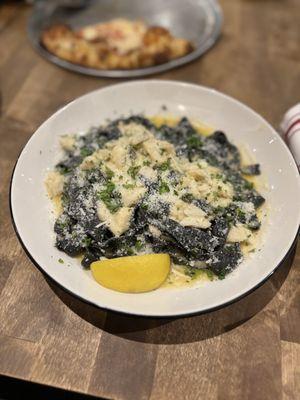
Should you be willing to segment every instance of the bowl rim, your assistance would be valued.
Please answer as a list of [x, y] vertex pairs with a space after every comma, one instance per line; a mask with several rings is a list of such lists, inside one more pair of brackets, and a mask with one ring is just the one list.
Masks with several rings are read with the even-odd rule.
[[[13, 187], [15, 172], [21, 156], [41, 126], [51, 119], [58, 116], [66, 108], [70, 106], [74, 103], [87, 97], [96, 92], [110, 90], [112, 87], [141, 85], [150, 83], [160, 84], [164, 84], [201, 89], [211, 93], [215, 93], [227, 99], [236, 103], [240, 106], [253, 113], [267, 125], [276, 136], [280, 138], [286, 153], [291, 161], [290, 168], [293, 168], [295, 173], [299, 175], [297, 164], [282, 137], [276, 131], [267, 120], [250, 107], [238, 100], [213, 88], [183, 81], [164, 80], [154, 79], [148, 80], [136, 80], [117, 83], [90, 91], [74, 99], [58, 109], [46, 119], [36, 128], [34, 132], [26, 142], [19, 153], [11, 175], [9, 189], [9, 207], [13, 228], [20, 243], [27, 256], [42, 274], [68, 293], [74, 296], [84, 302], [102, 310], [108, 311], [123, 315], [130, 315], [145, 318], [170, 318], [187, 317], [195, 315], [200, 315], [219, 310], [240, 300], [253, 292], [265, 283], [284, 262], [292, 252], [296, 245], [300, 229], [299, 224], [295, 236], [291, 241], [283, 257], [272, 269], [267, 276], [263, 277], [256, 285], [237, 296], [220, 304], [197, 311], [188, 311], [183, 313], [165, 314], [148, 313], [144, 314], [140, 312], [129, 312], [107, 306], [101, 306], [95, 302], [85, 298], [65, 286], [57, 280], [52, 277], [35, 259], [33, 254], [27, 248], [18, 230], [14, 216], [12, 196]], [[300, 191], [300, 180], [298, 180], [298, 187]]]

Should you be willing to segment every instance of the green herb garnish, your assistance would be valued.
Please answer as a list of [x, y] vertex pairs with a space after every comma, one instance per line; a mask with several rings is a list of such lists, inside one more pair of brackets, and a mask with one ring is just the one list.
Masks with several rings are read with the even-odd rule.
[[109, 194], [113, 194], [111, 193], [115, 190], [116, 186], [114, 183], [109, 181], [109, 182], [106, 183], [106, 189], [105, 189]]
[[134, 250], [130, 247], [129, 246], [125, 246], [124, 250], [126, 251], [127, 255], [131, 256], [135, 254]]
[[59, 227], [59, 228], [63, 229], [68, 225], [66, 224], [68, 223], [64, 222], [57, 221], [56, 223]]
[[135, 247], [137, 251], [140, 251], [142, 249], [143, 245], [142, 241], [138, 240], [137, 240], [135, 244]]
[[237, 217], [240, 219], [245, 219], [245, 214], [246, 216], [245, 212], [244, 212], [239, 208], [237, 208], [236, 213]]
[[194, 200], [194, 196], [192, 194], [188, 193], [187, 193], [183, 195], [182, 194], [181, 199], [184, 201], [188, 203], [190, 203]]
[[185, 267], [184, 269], [184, 273], [187, 277], [188, 276], [193, 279], [195, 275], [196, 272], [194, 271], [196, 270], [189, 267]]
[[105, 204], [109, 211], [113, 214], [117, 212], [122, 206], [122, 203], [117, 199], [110, 199], [108, 202], [106, 199], [102, 199], [102, 200]]
[[63, 205], [67, 205], [69, 201], [69, 197], [68, 196], [64, 191], [61, 196], [61, 198]]
[[115, 190], [115, 186], [116, 187], [114, 183], [109, 181], [106, 185], [105, 188], [98, 193], [98, 198], [101, 199], [111, 213], [114, 213], [118, 211], [122, 206], [121, 197], [120, 193]]
[[218, 206], [214, 208], [214, 212], [219, 215], [220, 213], [222, 215], [224, 211], [224, 207]]
[[210, 174], [210, 176], [213, 180], [214, 179], [220, 180], [224, 182], [226, 181], [226, 178], [220, 173], [214, 173]]
[[244, 188], [250, 190], [252, 190], [254, 188], [254, 184], [252, 182], [246, 181], [244, 183]]
[[70, 168], [66, 166], [59, 166], [58, 168], [59, 172], [63, 175], [65, 175], [71, 172], [71, 168]]
[[169, 157], [168, 160], [159, 165], [158, 168], [161, 171], [165, 171], [171, 168], [170, 161], [171, 163], [171, 159]]
[[127, 173], [134, 179], [136, 179], [136, 177], [140, 169], [140, 166], [132, 166], [128, 168]]
[[106, 170], [105, 173], [107, 178], [110, 179], [115, 175], [113, 171], [107, 167], [106, 166]]
[[225, 270], [226, 269], [224, 269], [220, 271], [217, 276], [218, 276], [218, 279], [221, 280], [225, 279], [226, 274], [227, 274]]
[[188, 267], [185, 267], [184, 272], [185, 275], [190, 277], [193, 280], [199, 278], [205, 274], [210, 280], [213, 280], [215, 276], [212, 271], [205, 269], [200, 269]]
[[82, 242], [83, 246], [85, 247], [89, 247], [91, 244], [92, 239], [89, 237], [85, 237]]
[[58, 261], [59, 263], [64, 264], [64, 260], [61, 258], [59, 258]]
[[205, 272], [209, 280], [212, 280], [210, 281], [214, 280], [215, 276], [215, 275], [212, 271], [208, 269], [204, 269], [203, 271]]
[[212, 193], [213, 199], [213, 200], [217, 200], [219, 195], [220, 194], [216, 191]]
[[189, 149], [198, 149], [202, 147], [203, 145], [201, 138], [200, 139], [199, 135], [193, 135], [189, 137], [186, 142]]
[[84, 158], [92, 154], [93, 152], [94, 151], [86, 147], [84, 147], [80, 149], [80, 155]]
[[160, 184], [159, 189], [159, 193], [161, 194], [165, 193], [170, 192], [170, 189], [167, 183], [163, 181], [161, 181]]
[[136, 186], [133, 184], [123, 184], [123, 187], [127, 189], [132, 189]]

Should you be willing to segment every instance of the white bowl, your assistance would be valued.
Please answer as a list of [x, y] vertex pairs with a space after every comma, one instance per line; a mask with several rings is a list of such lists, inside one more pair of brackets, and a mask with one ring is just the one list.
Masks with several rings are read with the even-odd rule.
[[[111, 86], [92, 92], [77, 99], [58, 111], [40, 126], [25, 146], [16, 164], [11, 183], [11, 210], [16, 231], [24, 247], [36, 265], [65, 289], [84, 300], [103, 308], [131, 314], [147, 316], [171, 316], [186, 315], [211, 310], [227, 304], [247, 294], [267, 279], [281, 263], [295, 241], [300, 221], [300, 185], [297, 167], [288, 149], [280, 137], [266, 121], [251, 109], [237, 101], [214, 90], [186, 83], [157, 80], [135, 81]], [[268, 221], [264, 223], [264, 231], [261, 249], [248, 258], [231, 274], [221, 281], [209, 282], [200, 287], [194, 288], [187, 287], [170, 289], [162, 288], [152, 292], [141, 294], [123, 294], [106, 289], [94, 281], [90, 274], [82, 269], [78, 260], [71, 258], [54, 248], [53, 220], [49, 215], [49, 200], [45, 194], [44, 181], [46, 172], [54, 166], [58, 156], [58, 139], [60, 135], [84, 130], [104, 122], [108, 118], [143, 112], [149, 115], [161, 113], [161, 105], [166, 105], [169, 113], [202, 121], [226, 132], [231, 140], [238, 145], [247, 144], [249, 151], [261, 165], [261, 169], [269, 187], [263, 191], [268, 207]], [[59, 258], [65, 259], [64, 265], [58, 262]]]

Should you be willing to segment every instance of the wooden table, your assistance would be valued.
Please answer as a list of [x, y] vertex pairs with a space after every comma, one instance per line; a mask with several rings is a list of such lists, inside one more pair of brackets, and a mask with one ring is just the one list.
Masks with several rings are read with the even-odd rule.
[[[258, 290], [239, 302], [213, 313], [187, 318], [158, 320], [121, 316], [94, 308], [69, 295], [46, 279], [27, 258], [14, 233], [9, 215], [8, 196], [10, 176], [18, 154], [38, 125], [60, 107], [76, 97], [91, 90], [111, 84], [116, 81], [81, 76], [61, 69], [44, 60], [32, 50], [26, 36], [26, 20], [31, 8], [10, 3], [0, 7], [1, 130], [0, 161], [1, 187], [0, 230], [1, 234], [0, 305], [0, 374], [111, 399], [158, 399], [242, 399], [283, 400], [299, 399], [300, 387], [300, 310], [299, 281], [300, 251], [290, 270], [291, 258]], [[189, 81], [211, 86], [239, 99], [260, 113], [276, 127], [286, 109], [300, 99], [300, 9], [298, 0], [273, 1], [222, 0], [225, 22], [222, 38], [210, 52], [198, 61], [184, 67], [158, 76], [160, 78]]]

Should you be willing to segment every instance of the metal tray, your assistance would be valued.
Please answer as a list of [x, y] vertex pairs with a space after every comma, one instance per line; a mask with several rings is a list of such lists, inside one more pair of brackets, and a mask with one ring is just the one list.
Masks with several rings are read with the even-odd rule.
[[[216, 0], [113, 0], [97, 0], [70, 2], [56, 2], [41, 0], [36, 3], [28, 23], [28, 33], [30, 41], [40, 54], [50, 61], [62, 67], [80, 73], [100, 77], [125, 78], [141, 77], [166, 71], [185, 64], [194, 60], [200, 56], [213, 46], [220, 34], [222, 23], [222, 12]], [[170, 30], [172, 34], [185, 38], [193, 42], [196, 50], [185, 56], [160, 65], [144, 68], [129, 70], [100, 70], [77, 65], [59, 58], [47, 51], [40, 43], [41, 31], [52, 24], [62, 22], [68, 24], [74, 28], [109, 20], [118, 17], [122, 17], [130, 19], [142, 19], [150, 25], [160, 25]]]

